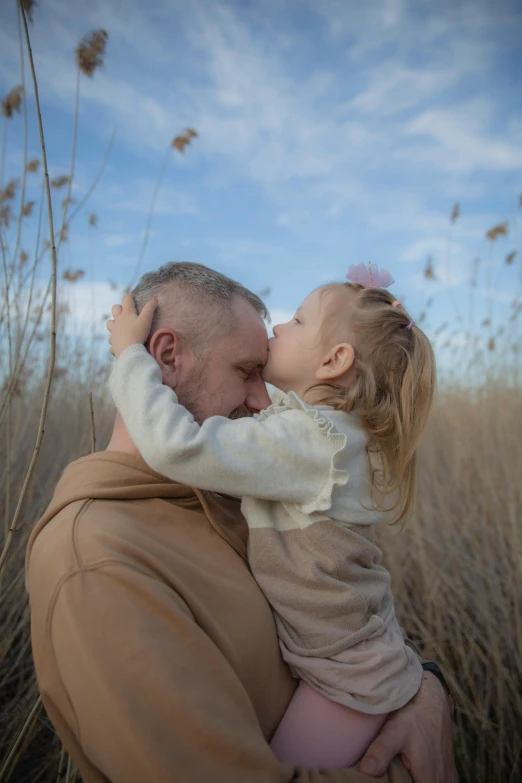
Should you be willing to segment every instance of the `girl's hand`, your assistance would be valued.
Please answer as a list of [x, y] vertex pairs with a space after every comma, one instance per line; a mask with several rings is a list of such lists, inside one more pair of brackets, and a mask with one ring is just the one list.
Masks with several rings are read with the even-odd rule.
[[155, 311], [158, 303], [157, 296], [147, 302], [138, 316], [132, 295], [128, 293], [123, 296], [122, 305], [113, 305], [112, 310], [113, 319], [106, 322], [107, 329], [110, 333], [109, 342], [111, 346], [111, 352], [117, 359], [125, 349], [132, 345], [139, 344], [145, 344], [149, 336]]

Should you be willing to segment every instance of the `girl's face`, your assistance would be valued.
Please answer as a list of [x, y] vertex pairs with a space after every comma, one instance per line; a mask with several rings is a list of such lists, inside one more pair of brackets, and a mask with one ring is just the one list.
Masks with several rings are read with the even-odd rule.
[[263, 371], [263, 379], [285, 392], [294, 391], [301, 395], [311, 386], [317, 382], [316, 374], [321, 364], [325, 351], [321, 338], [321, 330], [322, 314], [320, 291], [314, 291], [304, 300], [289, 323], [273, 326], [274, 337], [268, 340], [268, 360]]

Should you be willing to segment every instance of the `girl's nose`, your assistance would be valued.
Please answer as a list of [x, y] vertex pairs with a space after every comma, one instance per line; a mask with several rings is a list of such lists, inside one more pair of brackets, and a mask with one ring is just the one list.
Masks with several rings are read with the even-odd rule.
[[273, 332], [276, 337], [278, 336], [278, 333], [282, 325], [278, 324], [273, 327]]

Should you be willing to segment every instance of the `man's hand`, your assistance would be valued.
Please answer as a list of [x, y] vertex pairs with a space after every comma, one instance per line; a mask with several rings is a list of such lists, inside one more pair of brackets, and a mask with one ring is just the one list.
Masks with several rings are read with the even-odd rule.
[[158, 301], [157, 296], [147, 302], [138, 316], [132, 295], [128, 293], [123, 296], [122, 305], [113, 305], [112, 310], [113, 320], [107, 321], [106, 326], [110, 333], [109, 342], [111, 346], [111, 352], [117, 359], [125, 349], [132, 345], [145, 343], [148, 339]]
[[453, 754], [451, 721], [447, 695], [443, 687], [433, 674], [426, 672], [420, 689], [412, 701], [403, 708], [392, 714], [377, 737], [369, 747], [358, 766], [360, 772], [377, 777], [383, 775], [394, 757], [399, 755], [409, 771], [415, 783], [458, 783], [458, 779]]

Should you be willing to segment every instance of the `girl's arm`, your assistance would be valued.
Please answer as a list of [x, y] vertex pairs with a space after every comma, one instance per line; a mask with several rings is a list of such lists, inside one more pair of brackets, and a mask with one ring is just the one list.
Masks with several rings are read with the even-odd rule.
[[159, 473], [188, 485], [236, 496], [245, 496], [303, 504], [313, 502], [327, 482], [331, 481], [331, 467], [334, 454], [344, 445], [342, 435], [335, 436], [333, 440], [320, 430], [310, 416], [297, 409], [270, 416], [262, 422], [252, 418], [233, 420], [218, 416], [210, 417], [200, 426], [189, 411], [179, 404], [173, 390], [163, 384], [159, 366], [142, 345], [133, 345], [126, 349], [117, 361], [110, 379], [111, 392], [131, 438], [149, 466]]

